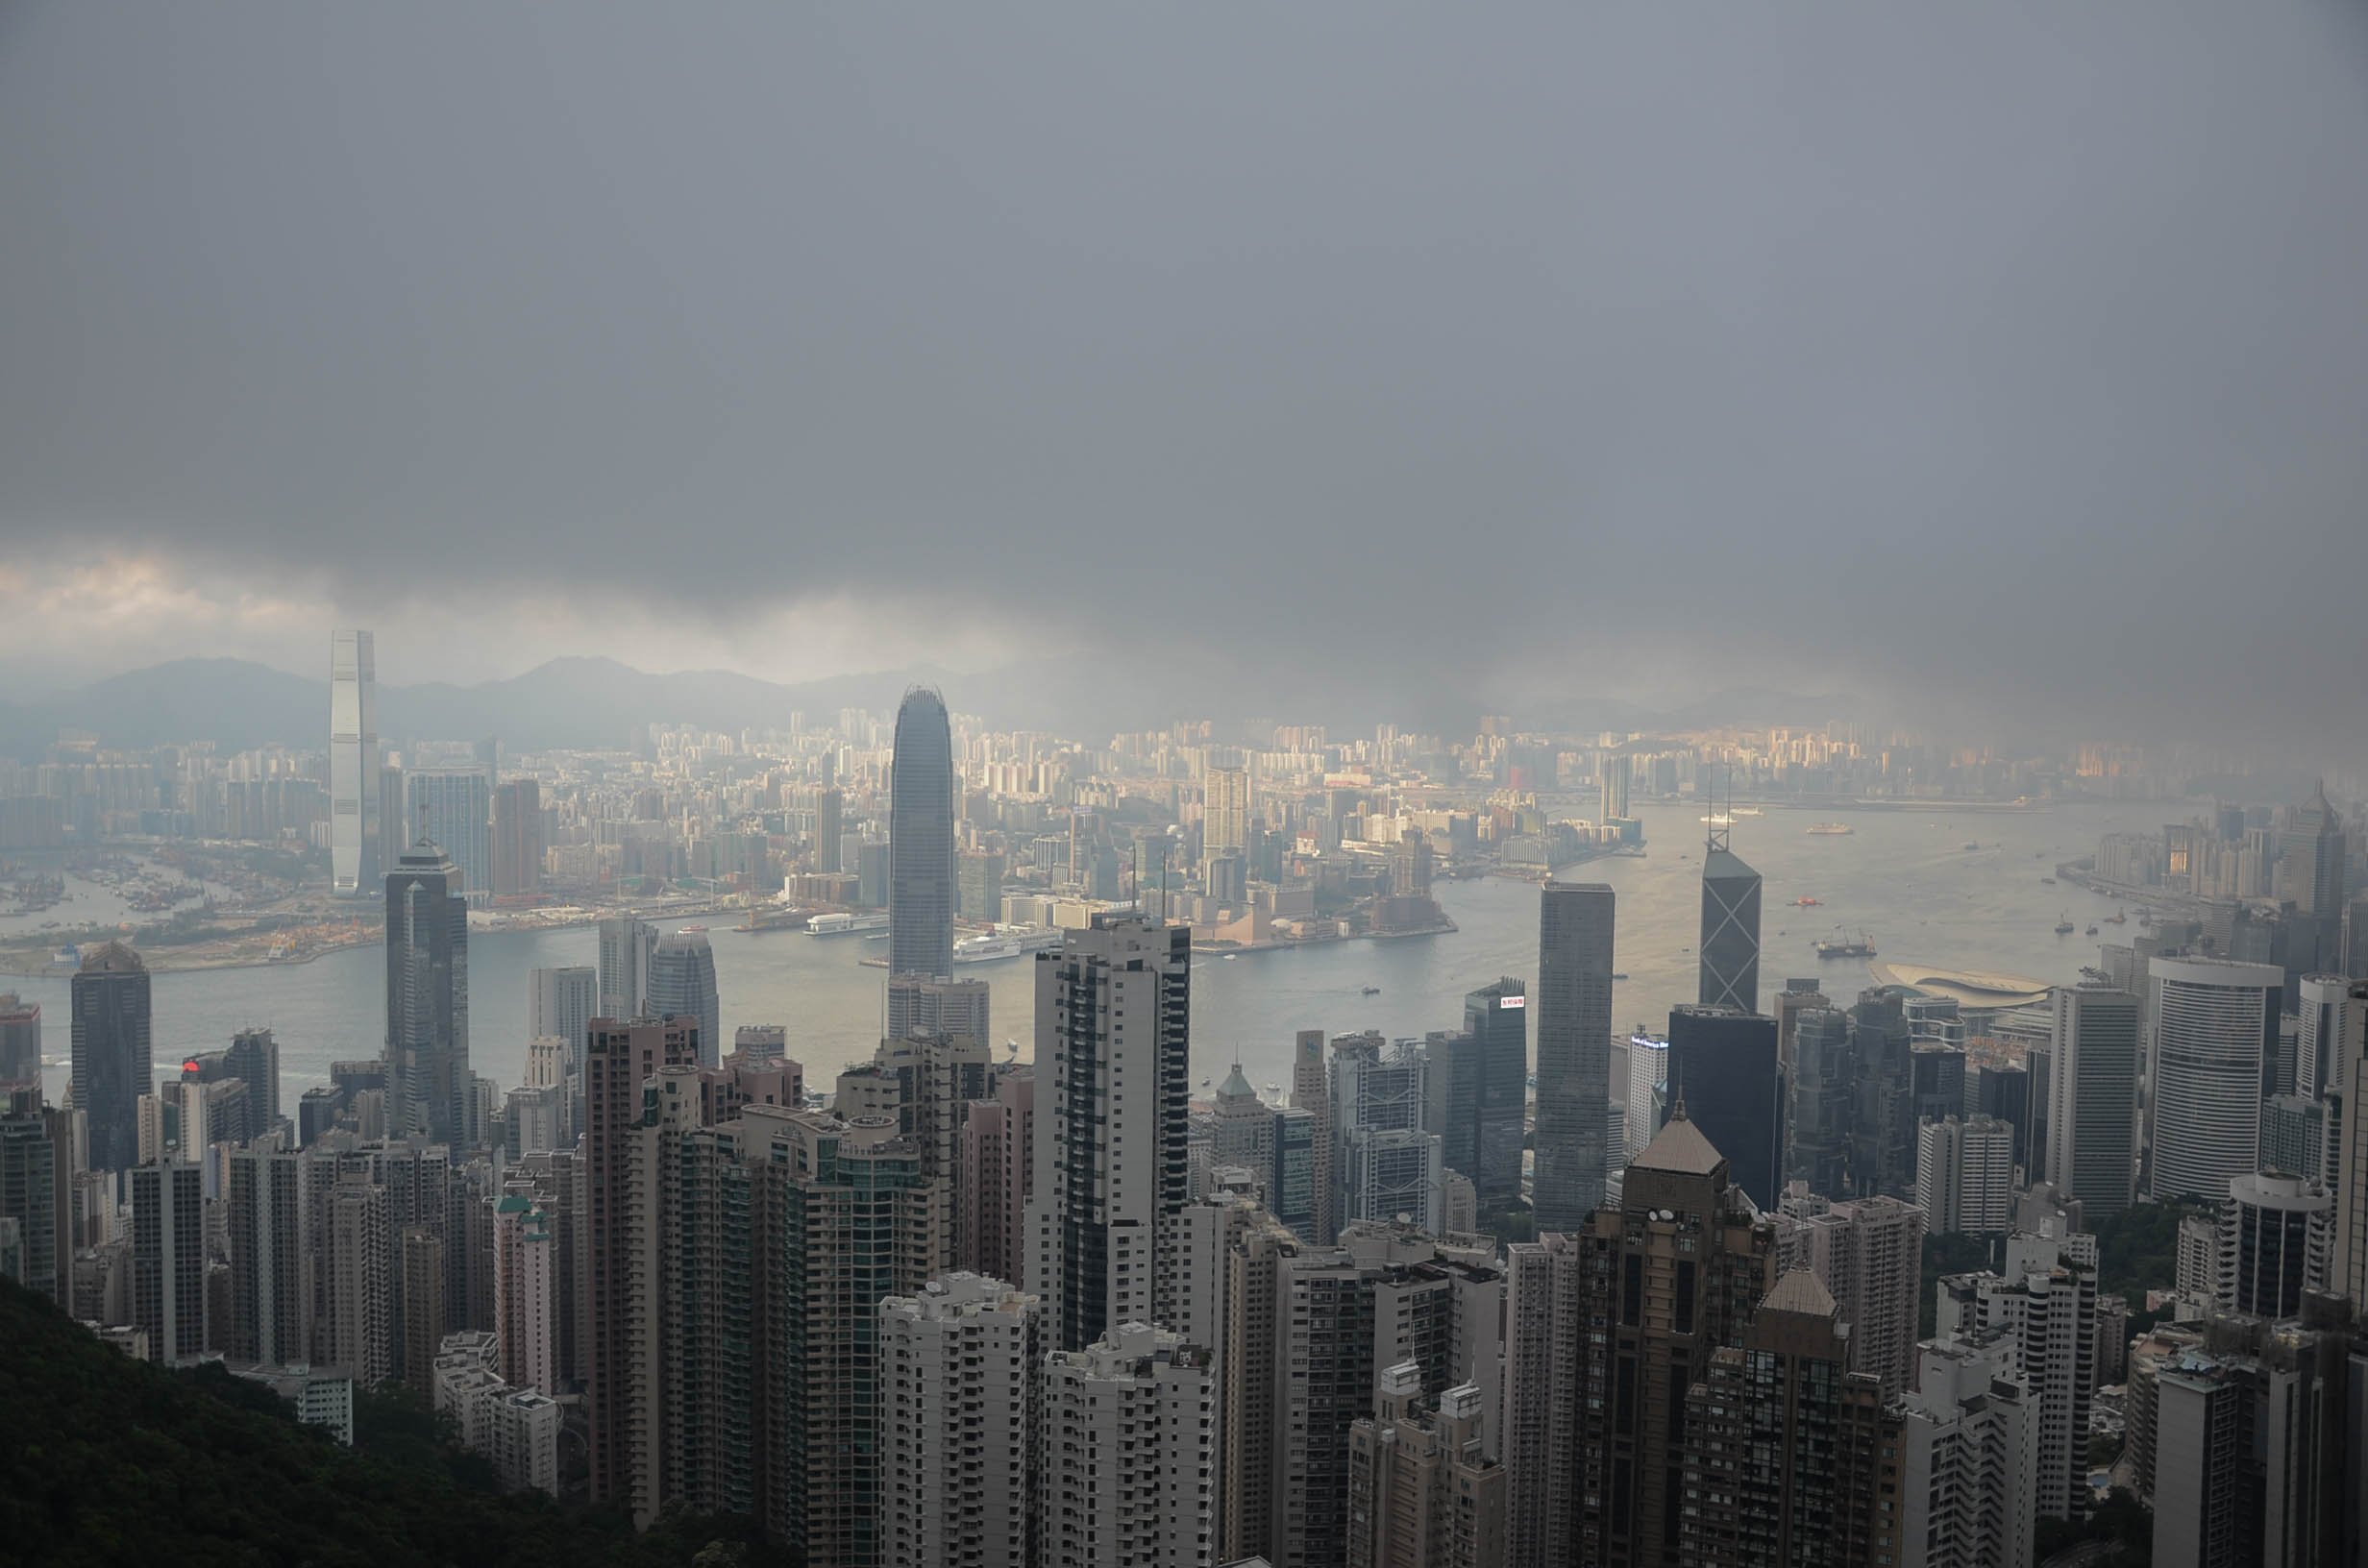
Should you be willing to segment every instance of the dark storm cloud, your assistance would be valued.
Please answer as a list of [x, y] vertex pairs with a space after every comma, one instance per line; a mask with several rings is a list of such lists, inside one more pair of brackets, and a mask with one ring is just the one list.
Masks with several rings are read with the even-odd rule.
[[1755, 680], [2102, 715], [2113, 701], [2208, 716], [2238, 702], [2356, 719], [2368, 639], [2354, 604], [2368, 558], [2368, 49], [2353, 8], [2198, 0], [1978, 6], [1030, 7], [19, 4], [0, 17], [0, 516], [18, 571], [113, 545], [213, 572], [326, 574], [344, 600], [402, 580], [572, 595], [732, 615], [802, 596], [950, 597], [957, 619], [1182, 632], [1264, 707], [1300, 685], [1498, 700], [1675, 671], [1708, 685]]

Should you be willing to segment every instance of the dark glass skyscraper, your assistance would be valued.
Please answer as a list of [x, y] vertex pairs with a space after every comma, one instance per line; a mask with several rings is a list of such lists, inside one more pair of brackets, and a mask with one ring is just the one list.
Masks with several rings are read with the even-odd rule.
[[423, 840], [402, 856], [385, 882], [386, 1024], [384, 1053], [389, 1088], [387, 1111], [390, 1130], [400, 1136], [419, 1136], [458, 1148], [468, 1144], [472, 1094], [467, 1020], [467, 907], [460, 871], [435, 844]]
[[1609, 885], [1548, 882], [1542, 892], [1540, 962], [1536, 995], [1538, 1087], [1534, 1200], [1537, 1232], [1575, 1231], [1601, 1202], [1606, 1179], [1616, 895]]
[[140, 1096], [154, 1092], [149, 976], [141, 958], [127, 944], [110, 941], [86, 956], [71, 984], [71, 1080], [74, 1104], [86, 1117], [91, 1169], [123, 1171], [138, 1164], [136, 1104]]
[[[1724, 830], [1714, 830], [1704, 857], [1699, 954], [1700, 974], [1698, 1002], [1705, 1006], [1732, 1007], [1746, 1013], [1758, 1013], [1761, 875], [1728, 848]], [[1735, 1152], [1722, 1142], [1732, 1160]]]
[[1681, 1006], [1671, 1011], [1668, 1030], [1671, 1106], [1682, 1100], [1688, 1115], [1706, 1139], [1728, 1157], [1731, 1178], [1764, 1212], [1774, 1212], [1783, 1185], [1783, 1122], [1787, 1085], [1777, 1050], [1776, 1019], [1723, 1007]]
[[950, 975], [956, 870], [953, 827], [953, 773], [949, 716], [939, 694], [924, 687], [908, 691], [899, 710], [894, 739], [890, 831], [890, 974]]
[[662, 1017], [696, 1018], [699, 1030], [698, 1060], [701, 1066], [717, 1066], [721, 1059], [721, 1017], [715, 961], [705, 928], [691, 927], [660, 937], [651, 960], [648, 997], [651, 1012]]
[[1492, 1211], [1519, 1200], [1528, 1069], [1527, 1000], [1521, 980], [1508, 977], [1468, 993], [1465, 1000], [1465, 1033], [1470, 1040], [1480, 1066], [1475, 1120], [1476, 1167], [1469, 1172], [1484, 1210]]

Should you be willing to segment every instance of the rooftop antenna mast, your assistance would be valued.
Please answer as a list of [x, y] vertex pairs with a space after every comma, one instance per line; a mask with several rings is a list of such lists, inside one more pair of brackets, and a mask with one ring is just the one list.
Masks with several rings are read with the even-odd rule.
[[[1708, 764], [1709, 773], [1706, 853], [1730, 850], [1730, 822], [1727, 815], [1719, 809], [1717, 791], [1717, 763]], [[1728, 797], [1730, 808], [1732, 803], [1732, 776], [1730, 772], [1728, 781]]]

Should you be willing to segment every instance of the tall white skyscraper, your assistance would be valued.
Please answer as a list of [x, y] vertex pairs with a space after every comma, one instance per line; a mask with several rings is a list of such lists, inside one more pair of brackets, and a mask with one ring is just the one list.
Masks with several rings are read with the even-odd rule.
[[1188, 1199], [1190, 930], [1133, 915], [1099, 914], [1090, 928], [1070, 932], [1061, 952], [1039, 955], [1035, 965], [1038, 1118], [1033, 1192], [1026, 1210], [1027, 1289], [1047, 1304], [1050, 1345], [1077, 1351], [1122, 1322], [1159, 1322], [1173, 1289], [1173, 1238], [1168, 1232]]
[[2013, 1184], [2012, 1128], [1990, 1116], [1950, 1117], [1925, 1119], [1918, 1125], [1917, 1205], [1927, 1217], [1932, 1234], [2002, 1234], [2010, 1228]]
[[2156, 957], [2149, 968], [2155, 991], [2152, 1092], [2150, 1101], [2152, 1192], [2158, 1202], [2191, 1195], [2214, 1202], [2226, 1192], [2229, 1180], [2257, 1170], [2260, 1106], [2278, 1047], [2283, 972], [2278, 966], [2219, 959]]
[[887, 1296], [878, 1305], [880, 1562], [887, 1568], [934, 1568], [940, 1564], [1034, 1563], [1037, 1559], [1040, 1415], [1044, 1360], [1041, 1303], [999, 1281], [960, 1271], [928, 1283], [917, 1296]]
[[2294, 1092], [2306, 1099], [2314, 1098], [2330, 1085], [2342, 1083], [2341, 1046], [2352, 981], [2342, 974], [2317, 973], [2303, 975], [2299, 980]]
[[2017, 1234], [2009, 1238], [2003, 1273], [1946, 1276], [1938, 1287], [1938, 1327], [1943, 1335], [2002, 1332], [2014, 1346], [2017, 1367], [2035, 1403], [2038, 1465], [2033, 1503], [2038, 1517], [2078, 1520], [2087, 1512], [2086, 1458], [2090, 1409], [2096, 1383], [2097, 1242], [2091, 1235], [2056, 1236]]
[[601, 1015], [599, 988], [595, 969], [588, 967], [536, 968], [530, 973], [529, 1039], [557, 1038], [568, 1042], [569, 1070], [580, 1070], [590, 1019]]
[[2019, 1348], [2011, 1334], [2002, 1330], [1940, 1337], [1920, 1347], [1920, 1384], [1901, 1401], [1903, 1535], [1925, 1548], [1906, 1559], [1938, 1568], [2028, 1568], [2033, 1559], [2039, 1456], [2037, 1401], [2019, 1372]]
[[1648, 1146], [1661, 1125], [1661, 1110], [1665, 1103], [1669, 1048], [1666, 1041], [1640, 1035], [1632, 1037], [1627, 1046], [1628, 1069], [1624, 1116], [1622, 1122], [1622, 1160], [1623, 1165]]
[[377, 864], [379, 759], [376, 719], [373, 635], [365, 630], [332, 632], [330, 779], [333, 890], [338, 897], [375, 896], [377, 879], [384, 870]]
[[652, 968], [658, 937], [655, 926], [629, 918], [604, 919], [599, 925], [598, 1017], [624, 1021], [644, 1016], [647, 1010]]

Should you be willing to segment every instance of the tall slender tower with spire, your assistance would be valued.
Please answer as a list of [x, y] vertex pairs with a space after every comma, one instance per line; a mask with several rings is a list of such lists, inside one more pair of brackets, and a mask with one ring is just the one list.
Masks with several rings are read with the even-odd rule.
[[953, 772], [949, 714], [938, 692], [918, 686], [905, 695], [896, 721], [891, 784], [889, 973], [949, 978], [950, 974], [956, 867], [953, 827]]
[[1758, 1013], [1762, 877], [1731, 850], [1729, 826], [1714, 792], [1704, 796], [1711, 808], [1703, 866], [1699, 960], [1699, 1005], [1732, 1007], [1745, 1013]]

